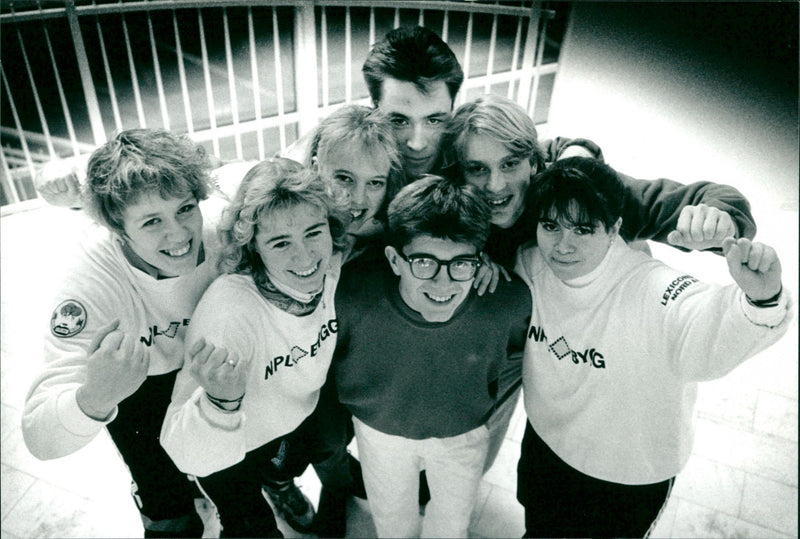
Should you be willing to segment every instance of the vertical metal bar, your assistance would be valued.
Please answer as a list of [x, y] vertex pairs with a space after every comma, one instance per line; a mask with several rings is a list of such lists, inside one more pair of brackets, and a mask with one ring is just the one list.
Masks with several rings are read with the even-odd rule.
[[525, 41], [519, 86], [516, 100], [519, 105], [527, 110], [533, 74], [533, 70], [535, 59], [535, 53], [538, 34], [538, 27], [541, 14], [541, 7], [539, 2], [534, 2], [531, 9]]
[[298, 127], [300, 135], [314, 128], [318, 120], [317, 73], [315, 16], [313, 4], [304, 4], [295, 7], [294, 31], [295, 35], [295, 90], [297, 98], [297, 110], [299, 118]]
[[38, 115], [46, 141], [48, 152], [51, 158], [54, 159], [57, 157], [50, 135], [46, 117], [44, 113], [36, 84], [23, 41], [19, 26], [15, 26], [24, 62], [31, 87]]
[[202, 10], [198, 7], [198, 20], [200, 37], [202, 64], [203, 66], [204, 80], [207, 98], [207, 103], [212, 140], [213, 154], [220, 157], [220, 149], [216, 121], [216, 116], [210, 72], [208, 55], [202, 14]]
[[118, 131], [122, 129], [122, 121], [114, 83], [103, 36], [99, 20], [99, 16], [95, 15], [95, 20], [96, 30], [98, 34], [101, 54], [103, 62], [105, 76], [111, 103], [115, 125], [115, 129]]
[[398, 28], [400, 24], [400, 12], [399, 8], [395, 8], [394, 18], [393, 23], [393, 28]]
[[539, 67], [542, 65], [543, 53], [545, 42], [547, 22], [546, 17], [542, 22], [542, 29], [538, 37], [537, 53], [533, 73], [533, 83], [528, 113], [531, 118], [534, 118], [540, 80], [541, 77]]
[[121, 17], [129, 65], [130, 69], [132, 87], [139, 121], [139, 125], [142, 129], [146, 127], [146, 122], [136, 70], [126, 20], [123, 12]]
[[418, 26], [424, 26], [424, 9], [420, 9], [419, 11], [418, 20]]
[[[17, 110], [2, 65], [0, 65], [0, 78], [6, 91], [20, 142], [24, 153], [31, 178], [35, 177], [36, 172], [21, 124]], [[12, 202], [16, 203], [20, 201], [18, 192], [9, 173], [8, 180], [8, 191]]]
[[194, 130], [191, 103], [189, 94], [186, 74], [178, 24], [175, 10], [173, 8], [172, 13], [173, 27], [175, 38], [178, 71], [187, 126], [187, 134], [193, 134]]
[[[283, 86], [282, 75], [282, 67], [280, 53], [280, 39], [277, 12], [276, 7], [272, 6], [272, 12], [273, 34], [273, 47], [274, 55], [277, 111], [277, 115], [279, 127], [279, 132], [280, 150], [286, 149], [286, 133], [284, 115], [285, 111], [284, 106]], [[299, 74], [301, 70], [298, 64], [295, 73]], [[300, 62], [296, 53], [295, 58], [296, 65]], [[297, 25], [297, 20], [295, 17], [295, 25]], [[299, 98], [298, 100], [298, 109], [299, 107]]]
[[520, 15], [517, 19], [517, 27], [513, 49], [510, 71], [515, 76], [509, 80], [507, 96], [508, 99], [512, 99], [514, 90], [519, 74], [517, 71], [517, 63], [521, 41], [522, 23], [522, 18]]
[[349, 104], [352, 100], [352, 75], [351, 71], [352, 67], [352, 30], [351, 26], [350, 7], [346, 5], [345, 12], [345, 102]]
[[321, 9], [321, 67], [322, 71], [321, 75], [322, 89], [322, 104], [324, 108], [327, 108], [329, 104], [329, 74], [328, 51], [327, 28], [327, 22], [326, 7], [322, 6]]
[[258, 63], [256, 49], [252, 11], [252, 7], [248, 6], [247, 10], [248, 18], [248, 37], [252, 78], [253, 94], [256, 125], [256, 133], [257, 139], [259, 160], [265, 160], [265, 153], [263, 132], [260, 88], [258, 72]]
[[9, 199], [9, 204], [13, 204], [19, 202], [19, 197], [11, 179], [11, 172], [8, 164], [5, 158], [5, 153], [0, 150], [0, 169], [2, 172], [0, 175], [0, 183], [2, 191], [7, 194], [7, 198]]
[[242, 160], [243, 158], [241, 135], [239, 127], [238, 101], [236, 93], [236, 80], [234, 71], [232, 51], [230, 41], [230, 34], [227, 14], [227, 10], [224, 6], [222, 11], [223, 17], [223, 31], [225, 43], [225, 50], [230, 98], [230, 103], [234, 132], [234, 136], [237, 159]]
[[375, 10], [374, 6], [370, 6], [369, 25], [369, 44], [371, 48], [374, 43], [376, 39], [375, 32], [376, 31], [375, 24]]
[[170, 129], [170, 123], [169, 116], [161, 74], [153, 28], [151, 15], [149, 11], [147, 13], [147, 19], [153, 65], [162, 119], [163, 127], [168, 130]]
[[[465, 82], [469, 80], [469, 69], [471, 57], [472, 38], [473, 30], [473, 13], [469, 12], [468, 21], [466, 33], [465, 46], [464, 60], [462, 68], [463, 70]], [[466, 91], [463, 89], [459, 98], [459, 103], [462, 104], [466, 101]]]
[[486, 81], [484, 89], [485, 93], [490, 93], [496, 47], [496, 42], [498, 21], [498, 17], [496, 13], [493, 17], [487, 63], [486, 72]]
[[[99, 146], [105, 142], [106, 138], [96, 92], [91, 73], [77, 15], [75, 11], [74, 0], [66, 0], [65, 5], [65, 10], [71, 33], [83, 89], [89, 119], [95, 145]], [[76, 151], [76, 155], [80, 152]]]
[[73, 149], [73, 155], [79, 155], [80, 151], [78, 145], [76, 136], [68, 105], [56, 62], [55, 56], [45, 21], [43, 19], [42, 23], [47, 47], [49, 54], [59, 96], [65, 118], [65, 122]]
[[442, 32], [441, 36], [443, 41], [447, 42], [449, 29], [449, 10], [445, 9], [443, 15], [443, 23]]

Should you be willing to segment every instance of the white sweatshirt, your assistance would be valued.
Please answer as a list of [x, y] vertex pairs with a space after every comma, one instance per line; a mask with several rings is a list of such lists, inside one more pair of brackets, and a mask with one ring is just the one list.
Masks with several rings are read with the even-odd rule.
[[559, 457], [578, 471], [599, 479], [622, 484], [647, 484], [662, 481], [679, 474], [689, 457], [693, 441], [693, 412], [698, 381], [720, 378], [742, 362], [775, 342], [787, 331], [790, 318], [787, 292], [782, 294], [779, 306], [761, 309], [749, 305], [737, 285], [723, 286], [703, 283], [629, 247], [618, 237], [601, 265], [578, 285], [564, 283], [550, 271], [537, 247], [523, 246], [518, 253], [516, 270], [532, 289], [533, 311], [523, 363], [524, 405], [533, 428]]
[[[90, 442], [104, 426], [116, 417], [116, 409], [106, 421], [97, 421], [83, 413], [76, 402], [76, 391], [85, 381], [89, 347], [97, 331], [116, 319], [120, 320], [118, 328], [127, 335], [136, 336], [149, 352], [150, 359], [148, 375], [164, 374], [182, 367], [184, 339], [193, 311], [204, 291], [216, 276], [217, 245], [213, 222], [207, 220], [204, 229], [205, 260], [191, 274], [158, 280], [130, 264], [123, 253], [120, 241], [105, 228], [95, 225], [88, 229], [75, 263], [53, 301], [54, 311], [44, 339], [44, 369], [34, 381], [27, 396], [22, 419], [22, 430], [26, 445], [33, 455], [41, 459], [50, 459], [68, 455]], [[204, 203], [200, 207], [210, 207], [217, 213], [218, 207]]]
[[313, 312], [304, 316], [290, 315], [263, 298], [250, 275], [221, 275], [209, 288], [195, 311], [187, 340], [189, 347], [201, 337], [218, 347], [223, 347], [250, 361], [245, 396], [239, 411], [233, 413], [221, 411], [206, 398], [205, 391], [184, 368], [178, 374], [171, 404], [167, 412], [161, 434], [161, 443], [181, 471], [202, 477], [229, 467], [244, 459], [246, 453], [296, 429], [314, 411], [332, 359], [338, 329], [333, 301], [341, 263], [339, 255], [335, 255], [326, 274], [323, 298]]

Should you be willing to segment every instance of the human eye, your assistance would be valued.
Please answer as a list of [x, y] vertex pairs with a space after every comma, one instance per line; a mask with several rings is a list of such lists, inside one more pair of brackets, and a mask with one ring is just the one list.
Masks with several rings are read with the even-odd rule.
[[481, 175], [486, 173], [488, 169], [483, 165], [479, 163], [467, 163], [464, 167], [464, 173], [473, 176]]
[[177, 211], [179, 215], [188, 213], [192, 212], [196, 207], [197, 209], [197, 204], [195, 203], [188, 203], [184, 205]]
[[353, 179], [348, 175], [339, 173], [334, 175], [334, 180], [338, 183], [346, 185], [352, 184], [353, 183]]
[[551, 221], [540, 221], [540, 225], [543, 230], [547, 232], [554, 232], [558, 230], [559, 228], [557, 224], [555, 222]]
[[376, 190], [382, 190], [386, 185], [386, 180], [380, 179], [371, 179], [373, 180], [369, 180], [367, 184], [371, 189]]
[[159, 218], [151, 218], [144, 222], [141, 226], [143, 228], [152, 227], [161, 223], [161, 219]]
[[595, 230], [595, 226], [585, 225], [579, 225], [574, 228], [575, 234], [580, 235], [589, 235], [593, 234]]
[[512, 170], [518, 167], [520, 163], [520, 159], [512, 159], [507, 161], [506, 161], [502, 164], [502, 168], [505, 170]]
[[402, 117], [398, 116], [394, 116], [390, 118], [390, 122], [395, 128], [405, 127], [409, 125], [407, 118]]

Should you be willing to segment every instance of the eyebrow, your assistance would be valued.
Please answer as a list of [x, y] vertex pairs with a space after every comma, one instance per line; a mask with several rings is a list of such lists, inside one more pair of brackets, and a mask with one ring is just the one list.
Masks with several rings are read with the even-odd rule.
[[[154, 217], [158, 217], [162, 214], [159, 212], [152, 212], [154, 213], [150, 213], [137, 217], [133, 217], [134, 221], [144, 220], [148, 220]], [[194, 195], [190, 194], [179, 203], [179, 207], [186, 205], [190, 200], [196, 203]]]
[[[287, 239], [291, 236], [288, 234], [277, 235], [266, 240], [266, 243], [269, 243], [280, 240]], [[303, 232], [308, 232], [314, 229], [325, 225], [327, 223], [324, 221], [320, 221], [306, 228]]]

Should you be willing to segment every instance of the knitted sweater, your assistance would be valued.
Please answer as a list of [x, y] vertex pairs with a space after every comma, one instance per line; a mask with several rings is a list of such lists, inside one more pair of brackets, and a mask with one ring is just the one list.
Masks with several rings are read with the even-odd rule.
[[748, 358], [776, 342], [786, 331], [790, 320], [785, 292], [778, 307], [759, 309], [748, 304], [737, 285], [724, 286], [703, 283], [631, 248], [618, 238], [597, 270], [570, 286], [557, 278], [547, 267], [537, 246], [527, 246], [518, 253], [517, 271], [531, 287], [534, 307], [523, 363], [524, 402], [531, 425], [552, 450], [569, 465], [583, 473], [599, 479], [624, 484], [647, 484], [661, 481], [677, 475], [688, 460], [693, 442], [692, 419], [698, 381], [719, 378]]
[[509, 355], [521, 350], [524, 344], [530, 310], [530, 293], [518, 278], [510, 282], [501, 280], [495, 292], [479, 296], [472, 292], [447, 322], [429, 322], [405, 304], [399, 294], [398, 281], [385, 262], [377, 267], [356, 263], [348, 264], [336, 295], [337, 311], [340, 323], [334, 370], [340, 401], [361, 421], [382, 432], [414, 439], [456, 436], [482, 425], [493, 411], [498, 374], [507, 365]]
[[323, 298], [313, 312], [302, 317], [289, 314], [263, 298], [250, 275], [222, 275], [212, 284], [197, 306], [187, 340], [190, 347], [199, 339], [237, 353], [240, 360], [250, 360], [245, 397], [239, 411], [232, 413], [221, 411], [206, 398], [204, 391], [185, 368], [178, 373], [171, 404], [167, 411], [161, 435], [162, 445], [181, 471], [202, 477], [231, 466], [242, 460], [246, 453], [296, 429], [313, 412], [319, 397], [319, 391], [326, 378], [335, 346], [338, 327], [333, 300], [341, 263], [341, 255], [336, 255], [331, 261], [325, 280]]

